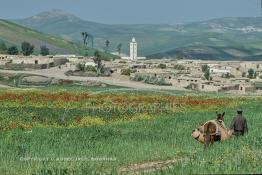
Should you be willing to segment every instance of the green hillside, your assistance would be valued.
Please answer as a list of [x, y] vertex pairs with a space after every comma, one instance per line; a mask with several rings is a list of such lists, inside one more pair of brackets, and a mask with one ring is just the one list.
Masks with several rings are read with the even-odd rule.
[[[119, 43], [123, 44], [122, 52], [129, 53], [129, 41], [134, 35], [139, 43], [139, 55], [146, 56], [159, 55], [157, 56], [168, 55], [172, 57], [175, 49], [181, 52], [187, 53], [194, 58], [203, 55], [207, 57], [215, 58], [232, 59], [249, 57], [250, 58], [262, 55], [262, 42], [258, 39], [262, 37], [262, 18], [258, 17], [242, 18], [224, 18], [186, 24], [171, 25], [165, 24], [154, 25], [148, 24], [127, 25], [121, 24], [114, 25], [110, 24], [102, 24], [86, 21], [66, 12], [59, 10], [52, 10], [54, 11], [44, 12], [38, 15], [24, 19], [14, 21], [18, 23], [55, 36], [59, 36], [72, 41], [82, 42], [82, 37], [80, 33], [84, 31], [94, 36], [94, 47], [102, 49], [105, 47], [105, 40], [110, 40], [110, 50], [115, 53], [116, 47]], [[209, 51], [213, 49], [220, 52], [222, 54], [216, 55]], [[202, 49], [201, 53], [195, 53], [192, 48], [199, 50]], [[225, 48], [233, 48], [233, 50], [229, 50]], [[208, 50], [203, 50], [203, 48], [208, 48]]]
[[[8, 46], [14, 45], [20, 48], [22, 42], [25, 41], [32, 43], [35, 47], [35, 54], [38, 54], [40, 50], [40, 46], [45, 45], [49, 48], [51, 53], [54, 54], [73, 54], [82, 55], [88, 53], [88, 55], [93, 55], [95, 51], [95, 49], [87, 48], [84, 47], [80, 44], [72, 42], [62, 38], [53, 36], [33, 30], [26, 27], [21, 26], [9, 21], [0, 19], [0, 41], [6, 43], [7, 47]], [[104, 57], [108, 57], [109, 58], [114, 57], [114, 56], [107, 54], [102, 53]]]

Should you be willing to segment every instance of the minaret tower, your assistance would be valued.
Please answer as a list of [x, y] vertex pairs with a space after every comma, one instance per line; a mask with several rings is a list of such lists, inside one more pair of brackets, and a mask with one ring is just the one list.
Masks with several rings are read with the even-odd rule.
[[134, 61], [137, 60], [137, 43], [135, 38], [133, 37], [131, 42], [130, 43], [130, 59]]

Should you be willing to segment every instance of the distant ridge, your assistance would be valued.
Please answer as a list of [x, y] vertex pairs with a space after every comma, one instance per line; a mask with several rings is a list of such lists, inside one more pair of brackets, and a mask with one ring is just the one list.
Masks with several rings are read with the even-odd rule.
[[82, 37], [80, 33], [84, 31], [94, 35], [94, 44], [96, 48], [105, 49], [105, 40], [110, 40], [110, 51], [116, 52], [116, 48], [119, 43], [123, 43], [122, 52], [127, 53], [129, 52], [129, 41], [134, 36], [137, 38], [140, 50], [138, 51], [139, 55], [152, 57], [157, 55], [161, 58], [167, 55], [172, 58], [178, 56], [172, 51], [176, 50], [180, 53], [182, 52], [193, 58], [197, 58], [206, 57], [202, 59], [235, 59], [254, 58], [258, 59], [259, 55], [262, 55], [262, 43], [260, 38], [262, 38], [262, 17], [232, 18], [224, 18], [186, 24], [169, 25], [167, 24], [157, 24], [153, 25], [149, 24], [139, 24], [135, 25], [119, 24], [102, 24], [83, 20], [69, 13], [59, 10], [51, 10], [25, 19], [13, 20], [17, 23], [37, 30], [46, 33], [56, 36], [62, 37], [71, 41], [82, 42]]

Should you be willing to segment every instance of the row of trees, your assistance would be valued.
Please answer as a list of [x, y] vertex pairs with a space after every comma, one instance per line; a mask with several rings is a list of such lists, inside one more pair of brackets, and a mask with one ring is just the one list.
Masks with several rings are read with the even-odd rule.
[[[17, 47], [18, 46], [13, 46], [7, 47], [5, 43], [3, 42], [1, 43], [0, 44], [0, 49], [1, 53], [5, 53], [11, 55], [18, 55], [20, 51], [19, 50]], [[35, 46], [32, 44], [28, 42], [23, 42], [21, 45], [21, 52], [24, 56], [28, 56], [32, 54], [33, 54]], [[40, 49], [40, 54], [44, 56], [49, 55], [49, 48], [48, 48], [45, 46], [41, 46]]]
[[[83, 43], [86, 47], [90, 47], [93, 48], [94, 46], [94, 37], [93, 35], [86, 32], [81, 32], [82, 38], [83, 39]], [[107, 40], [105, 42], [105, 49], [104, 49], [106, 53], [108, 53], [110, 49], [110, 42], [111, 41]], [[116, 48], [119, 55], [119, 56], [121, 55], [122, 43], [119, 43]]]

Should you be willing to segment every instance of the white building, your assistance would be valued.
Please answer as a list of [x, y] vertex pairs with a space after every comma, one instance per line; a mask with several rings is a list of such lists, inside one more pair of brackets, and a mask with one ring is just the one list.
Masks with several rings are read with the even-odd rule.
[[92, 62], [86, 62], [85, 65], [85, 67], [92, 66], [92, 67], [96, 67], [98, 65], [96, 63]]
[[231, 73], [231, 71], [229, 70], [223, 69], [219, 69], [211, 68], [210, 71], [210, 73], [216, 74], [217, 72], [217, 74], [224, 73]]
[[138, 45], [135, 38], [133, 37], [130, 43], [130, 56], [128, 57], [122, 57], [122, 59], [126, 59], [130, 60], [135, 61], [139, 59], [146, 59], [146, 57], [138, 57], [138, 51], [137, 53], [138, 49]]
[[134, 37], [133, 37], [131, 42], [130, 43], [130, 59], [133, 60], [137, 60], [137, 43]]

